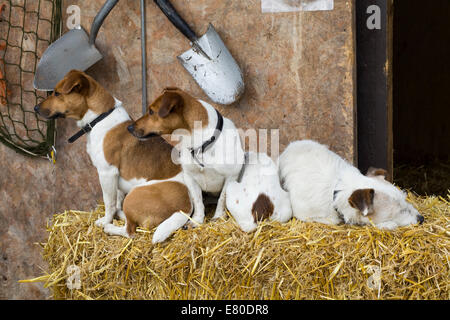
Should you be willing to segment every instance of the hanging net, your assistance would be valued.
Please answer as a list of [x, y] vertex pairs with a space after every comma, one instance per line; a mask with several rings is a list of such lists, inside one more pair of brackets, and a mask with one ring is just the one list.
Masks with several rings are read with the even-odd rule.
[[60, 36], [61, 28], [61, 0], [14, 0], [4, 1], [0, 0], [0, 141], [18, 152], [28, 156], [48, 158], [54, 148], [55, 136], [55, 121], [46, 121], [38, 117], [34, 111], [34, 106], [42, 101], [47, 96], [46, 92], [36, 91], [33, 86], [34, 76], [37, 64], [41, 56], [49, 45]]

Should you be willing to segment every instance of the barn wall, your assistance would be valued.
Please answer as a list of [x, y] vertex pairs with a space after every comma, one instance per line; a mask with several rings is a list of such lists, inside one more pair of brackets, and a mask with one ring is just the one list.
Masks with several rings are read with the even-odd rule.
[[[253, 128], [280, 129], [281, 152], [289, 141], [304, 138], [313, 138], [330, 145], [332, 149], [351, 161], [355, 158], [355, 123], [354, 76], [355, 72], [353, 7], [354, 1], [335, 0], [335, 10], [325, 12], [300, 12], [261, 14], [260, 0], [194, 0], [188, 1], [174, 0], [173, 4], [198, 33], [205, 33], [208, 22], [212, 22], [243, 70], [246, 84], [246, 92], [241, 101], [234, 106], [217, 108], [243, 129]], [[17, 283], [18, 279], [30, 278], [41, 274], [39, 266], [44, 266], [39, 247], [33, 243], [46, 240], [45, 225], [53, 213], [68, 209], [91, 210], [101, 199], [101, 192], [96, 174], [85, 151], [85, 136], [70, 147], [65, 140], [78, 130], [72, 120], [58, 120], [58, 160], [55, 166], [46, 161], [25, 158], [4, 147], [0, 146], [0, 216], [0, 297], [17, 298], [43, 298], [49, 293], [39, 285]], [[139, 117], [141, 108], [139, 0], [122, 0], [107, 19], [98, 36], [97, 44], [106, 57], [88, 72], [120, 100], [134, 117]], [[177, 31], [151, 1], [147, 1], [147, 9], [149, 100], [156, 98], [164, 87], [177, 86], [201, 98], [207, 98], [174, 57], [189, 48], [189, 44]], [[73, 4], [79, 5], [82, 11], [82, 25], [89, 30], [92, 20], [104, 1], [64, 0], [64, 7]]]

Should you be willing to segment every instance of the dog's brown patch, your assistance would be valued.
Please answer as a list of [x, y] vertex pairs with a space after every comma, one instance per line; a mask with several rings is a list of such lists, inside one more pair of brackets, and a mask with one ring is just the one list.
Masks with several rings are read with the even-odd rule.
[[370, 167], [367, 172], [366, 176], [371, 177], [380, 177], [385, 179], [388, 178], [388, 172], [384, 169], [377, 168], [371, 167]]
[[163, 182], [147, 186], [137, 187], [130, 192], [125, 199], [123, 205], [123, 210], [127, 219], [127, 231], [129, 235], [133, 235], [137, 225], [148, 229], [152, 229], [160, 224], [165, 220], [172, 216], [173, 213], [181, 211], [189, 215], [192, 210], [192, 206], [189, 195], [189, 192], [186, 186], [177, 182]]
[[118, 168], [120, 172], [121, 177], [127, 180], [135, 179], [158, 180], [172, 178], [181, 172], [181, 166], [173, 163], [171, 160], [171, 155], [173, 147], [168, 143], [162, 137], [156, 136], [144, 141], [138, 140], [127, 131], [127, 127], [133, 122], [127, 121], [116, 126], [107, 133], [104, 139], [103, 146], [105, 157], [108, 163]]
[[158, 113], [159, 117], [164, 118], [166, 118], [173, 110], [176, 107], [182, 108], [184, 106], [184, 102], [181, 96], [175, 92], [166, 92], [162, 97]]
[[56, 86], [53, 95], [50, 96], [39, 105], [39, 114], [47, 118], [60, 114], [68, 118], [72, 118], [80, 121], [89, 109], [97, 114], [101, 114], [110, 110], [114, 107], [115, 103], [114, 98], [99, 84], [91, 77], [81, 71], [71, 70]]
[[374, 189], [360, 189], [353, 192], [353, 193], [348, 200], [350, 205], [354, 208], [358, 210], [365, 215], [369, 215], [373, 213], [373, 206], [374, 196], [375, 192]]
[[195, 122], [201, 122], [202, 127], [206, 127], [209, 123], [208, 118], [208, 114], [205, 108], [199, 101], [180, 89], [176, 88], [166, 88], [162, 95], [157, 98], [148, 108], [148, 113], [136, 121], [134, 125], [134, 134], [138, 137], [144, 137], [151, 133], [160, 135], [167, 134], [171, 134], [178, 129], [184, 129], [190, 132], [195, 128]]
[[86, 74], [75, 70], [71, 70], [73, 71], [68, 72], [64, 78], [57, 84], [55, 88], [55, 92], [66, 95], [71, 93], [76, 92], [83, 95], [89, 95], [90, 89], [90, 82]]
[[274, 206], [272, 202], [268, 196], [264, 194], [260, 194], [254, 203], [252, 209], [252, 213], [255, 223], [259, 221], [263, 220], [269, 217], [273, 214], [274, 208]]

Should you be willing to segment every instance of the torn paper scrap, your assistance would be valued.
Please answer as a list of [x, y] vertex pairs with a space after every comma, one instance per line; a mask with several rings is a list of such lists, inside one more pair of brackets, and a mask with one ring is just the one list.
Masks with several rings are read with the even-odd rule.
[[262, 13], [290, 12], [305, 11], [319, 11], [334, 10], [334, 0], [261, 0]]

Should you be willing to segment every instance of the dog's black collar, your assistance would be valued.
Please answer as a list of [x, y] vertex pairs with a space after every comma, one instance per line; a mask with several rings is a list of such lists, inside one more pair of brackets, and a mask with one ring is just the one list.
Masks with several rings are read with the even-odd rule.
[[[342, 223], [345, 223], [344, 215], [343, 215], [337, 207], [338, 206], [334, 205], [334, 209], [338, 215], [338, 216]], [[337, 195], [343, 190], [334, 190], [333, 195], [333, 203], [334, 203], [337, 197]]]
[[335, 190], [333, 193], [333, 201], [335, 201], [337, 197], [338, 193], [339, 193], [343, 190]]
[[244, 162], [241, 168], [237, 181], [239, 183], [241, 183], [247, 166], [249, 162], [249, 153], [247, 152], [244, 157]]
[[95, 125], [96, 125], [112, 113], [115, 109], [114, 107], [113, 109], [101, 114], [91, 122], [86, 125], [79, 131], [74, 135], [70, 138], [68, 140], [69, 143], [73, 143], [85, 134], [91, 131]]
[[213, 145], [218, 139], [222, 132], [223, 128], [224, 120], [222, 115], [216, 110], [217, 115], [218, 117], [218, 121], [213, 136], [199, 147], [197, 148], [191, 148], [190, 151], [193, 158], [201, 167], [204, 167], [204, 165], [198, 158], [198, 156], [206, 151], [213, 146]]

